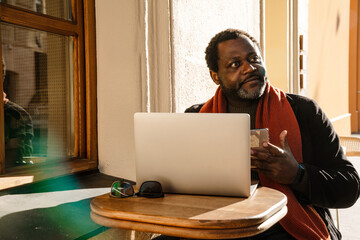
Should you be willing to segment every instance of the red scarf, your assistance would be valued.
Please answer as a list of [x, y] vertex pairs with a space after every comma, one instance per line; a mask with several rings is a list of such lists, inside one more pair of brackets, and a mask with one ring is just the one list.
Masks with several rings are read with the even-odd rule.
[[[268, 83], [265, 91], [259, 102], [257, 109], [255, 127], [258, 128], [268, 128], [270, 141], [274, 145], [280, 146], [279, 134], [284, 130], [288, 130], [287, 139], [295, 159], [302, 164], [302, 146], [300, 130], [294, 113], [288, 101], [284, 92], [273, 87]], [[323, 221], [316, 211], [312, 207], [307, 205], [303, 206], [297, 200], [291, 188], [287, 185], [280, 184], [259, 173], [261, 184], [268, 187], [279, 190], [287, 196], [288, 201], [287, 205], [288, 209], [288, 213], [284, 218], [280, 220], [280, 223], [287, 232], [297, 239], [311, 240], [324, 239], [331, 239]], [[200, 113], [227, 113], [227, 104], [226, 99], [220, 86], [216, 92], [214, 97], [207, 101], [200, 111]]]

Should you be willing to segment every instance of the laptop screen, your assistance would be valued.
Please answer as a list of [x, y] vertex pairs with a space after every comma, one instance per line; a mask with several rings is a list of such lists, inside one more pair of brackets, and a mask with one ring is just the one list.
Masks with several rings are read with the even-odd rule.
[[172, 193], [215, 195], [246, 197], [250, 195], [250, 118], [248, 114], [178, 113], [135, 113], [134, 118], [135, 148], [136, 154], [136, 180], [138, 185], [145, 181], [155, 180], [161, 183], [165, 192]]

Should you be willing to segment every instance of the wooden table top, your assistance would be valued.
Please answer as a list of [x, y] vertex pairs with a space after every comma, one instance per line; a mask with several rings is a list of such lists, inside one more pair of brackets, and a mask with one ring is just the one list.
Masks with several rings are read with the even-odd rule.
[[165, 198], [152, 198], [154, 199], [140, 197], [118, 198], [112, 198], [107, 194], [97, 197], [91, 202], [92, 218], [95, 222], [105, 226], [116, 227], [153, 232], [175, 236], [189, 237], [194, 238], [225, 238], [233, 236], [247, 236], [256, 234], [266, 230], [287, 214], [286, 204], [287, 200], [285, 195], [276, 190], [264, 187], [259, 187], [251, 197], [247, 198], [192, 195], [172, 194], [165, 194]]

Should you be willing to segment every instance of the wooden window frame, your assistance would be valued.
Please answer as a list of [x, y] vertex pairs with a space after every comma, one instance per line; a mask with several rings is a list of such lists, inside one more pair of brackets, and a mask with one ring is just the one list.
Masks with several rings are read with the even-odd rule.
[[[72, 159], [67, 166], [68, 171], [57, 171], [63, 173], [72, 172], [70, 173], [97, 168], [98, 162], [97, 135], [97, 108], [96, 85], [96, 61], [95, 30], [95, 0], [71, 0], [73, 20], [69, 21], [47, 15], [41, 14], [3, 3], [0, 3], [0, 19], [1, 23], [7, 23], [61, 35], [73, 37], [74, 51], [73, 55], [74, 65], [74, 83], [75, 149], [75, 159]], [[32, 166], [16, 167], [14, 171], [7, 171], [5, 168], [5, 142], [4, 137], [0, 137], [0, 176], [18, 176], [22, 172], [25, 174], [31, 172], [46, 171], [46, 167], [37, 164]], [[0, 103], [0, 136], [4, 136], [4, 106]], [[47, 177], [52, 177], [52, 174], [47, 174]], [[3, 71], [0, 71], [1, 77]], [[0, 89], [3, 89], [2, 83]]]

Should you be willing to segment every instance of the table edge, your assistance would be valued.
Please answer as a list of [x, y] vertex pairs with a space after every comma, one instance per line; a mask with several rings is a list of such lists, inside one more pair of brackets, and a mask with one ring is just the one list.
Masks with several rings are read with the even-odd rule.
[[[256, 225], [261, 223], [265, 221], [276, 213], [286, 205], [287, 199], [285, 195], [278, 191], [280, 193], [284, 196], [282, 200], [267, 210], [257, 215], [246, 218], [226, 220], [211, 220], [191, 219], [189, 218], [184, 221], [184, 218], [180, 218], [168, 216], [163, 216], [143, 214], [138, 213], [121, 211], [120, 213], [114, 213], [114, 211], [103, 207], [97, 206], [96, 202], [96, 198], [92, 200], [91, 205], [91, 211], [98, 215], [108, 218], [119, 220], [138, 222], [144, 223], [164, 225], [172, 226], [176, 227], [195, 228], [204, 229], [202, 228], [220, 229], [224, 229], [241, 228]], [[99, 196], [100, 197], [106, 195], [106, 194]]]
[[101, 225], [113, 228], [119, 228], [138, 231], [144, 232], [159, 233], [164, 235], [171, 236], [186, 238], [197, 239], [222, 239], [237, 238], [250, 237], [261, 233], [267, 230], [275, 224], [284, 217], [287, 213], [287, 207], [283, 206], [279, 211], [265, 221], [256, 225], [246, 227], [236, 228], [227, 228], [221, 229], [205, 228], [201, 229], [195, 228], [178, 227], [165, 225], [154, 224], [141, 222], [127, 221], [104, 217], [93, 212], [91, 212], [91, 217], [93, 221]]

